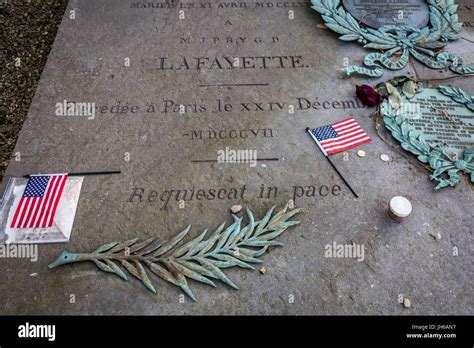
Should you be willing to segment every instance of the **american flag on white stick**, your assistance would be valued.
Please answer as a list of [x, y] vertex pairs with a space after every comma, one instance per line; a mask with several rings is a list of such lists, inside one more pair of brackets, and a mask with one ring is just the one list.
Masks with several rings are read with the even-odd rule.
[[50, 174], [48, 175], [31, 175], [28, 181], [22, 196], [15, 211], [10, 228], [47, 228], [53, 225], [54, 218], [59, 201], [62, 195], [68, 174]]
[[326, 156], [350, 149], [357, 146], [370, 142], [371, 138], [367, 134], [355, 120], [354, 118], [349, 118], [333, 124], [308, 130], [310, 134], [316, 142], [322, 151]]

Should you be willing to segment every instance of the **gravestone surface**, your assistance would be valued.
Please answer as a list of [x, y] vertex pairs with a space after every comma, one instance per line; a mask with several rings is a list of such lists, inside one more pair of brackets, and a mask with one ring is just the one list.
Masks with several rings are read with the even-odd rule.
[[404, 25], [422, 28], [428, 24], [429, 20], [429, 8], [426, 0], [406, 0], [402, 1], [384, 0], [373, 1], [369, 0], [343, 0], [342, 2], [345, 8], [358, 20], [374, 28], [379, 28], [388, 25]]
[[[379, 139], [372, 125], [372, 109], [365, 108], [355, 97], [355, 84], [376, 84], [380, 79], [345, 78], [340, 71], [347, 57], [352, 64], [364, 58], [366, 51], [355, 43], [341, 43], [333, 33], [318, 26], [320, 18], [307, 1], [140, 1], [134, 0], [73, 1], [69, 4], [15, 150], [23, 155], [21, 161], [11, 163], [6, 175], [17, 176], [31, 173], [121, 170], [122, 175], [86, 177], [83, 186], [70, 243], [39, 246], [39, 261], [4, 259], [0, 262], [2, 276], [0, 306], [2, 314], [400, 314], [472, 314], [472, 222], [473, 196], [464, 182], [454, 188], [435, 193], [426, 173]], [[109, 241], [154, 237], [168, 239], [190, 223], [192, 236], [230, 220], [229, 207], [237, 203], [250, 208], [259, 218], [272, 204], [282, 205], [291, 198], [305, 211], [298, 217], [302, 223], [284, 233], [279, 240], [286, 244], [263, 256], [266, 273], [229, 268], [226, 273], [241, 289], [237, 291], [220, 284], [215, 288], [189, 281], [198, 302], [180, 303], [182, 293], [172, 285], [151, 276], [158, 294], [151, 294], [137, 281], [122, 282], [119, 278], [99, 271], [91, 262], [49, 270], [47, 266], [65, 249], [75, 252], [88, 252]], [[359, 158], [355, 149], [331, 157], [361, 198], [355, 199], [329, 165], [304, 129], [328, 124], [353, 116], [374, 141], [361, 147], [368, 155]], [[385, 214], [391, 197], [399, 195], [407, 197], [413, 203], [413, 211], [403, 224], [393, 223]], [[227, 149], [257, 150], [258, 165], [217, 163], [217, 152]], [[95, 117], [55, 115], [56, 104], [65, 101], [96, 103]], [[365, 259], [325, 257], [326, 247], [335, 243], [364, 245]], [[400, 294], [409, 298], [413, 305], [408, 311], [398, 302]], [[386, 73], [384, 79], [400, 74], [415, 76], [410, 67], [402, 71]], [[383, 163], [379, 155], [388, 154], [391, 160]], [[465, 89], [474, 94], [472, 83]], [[441, 234], [439, 241], [431, 236]]]

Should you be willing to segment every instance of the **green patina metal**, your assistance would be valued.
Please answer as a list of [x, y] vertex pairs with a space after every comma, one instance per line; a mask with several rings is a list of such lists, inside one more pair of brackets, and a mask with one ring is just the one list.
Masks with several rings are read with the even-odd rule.
[[[468, 131], [462, 133], [472, 142], [474, 135], [472, 131], [474, 123], [474, 97], [459, 88], [441, 86], [437, 89], [422, 89], [419, 85], [414, 89], [406, 90], [407, 81], [395, 87], [389, 83], [388, 89], [397, 88], [390, 93], [396, 94], [399, 100], [395, 102], [391, 99], [385, 99], [381, 107], [381, 112], [384, 117], [384, 124], [395, 139], [399, 141], [403, 149], [415, 155], [420, 162], [427, 164], [434, 170], [430, 176], [431, 180], [436, 180], [435, 190], [450, 186], [456, 186], [460, 181], [459, 172], [470, 176], [470, 181], [474, 183], [474, 148], [461, 150], [447, 146], [432, 146], [437, 142], [434, 136], [428, 136], [414, 126], [414, 121], [419, 115], [420, 111], [412, 112], [410, 105], [415, 106], [419, 105], [420, 100], [428, 101], [428, 106], [432, 101], [432, 109], [436, 111], [435, 103], [440, 100], [439, 95], [451, 98], [454, 102], [459, 103], [458, 107], [464, 110], [457, 110], [455, 114], [463, 117], [462, 121], [452, 119], [447, 112], [445, 116], [453, 123], [453, 127], [462, 127]], [[439, 109], [441, 118], [443, 113]]]
[[284, 245], [274, 239], [281, 235], [288, 227], [299, 224], [299, 221], [287, 221], [293, 216], [298, 213], [300, 209], [289, 210], [288, 206], [273, 215], [274, 207], [270, 209], [262, 219], [256, 222], [251, 211], [246, 209], [248, 220], [247, 225], [241, 229], [242, 218], [233, 215], [234, 223], [226, 228], [224, 221], [211, 236], [205, 240], [207, 230], [184, 244], [185, 237], [189, 234], [190, 226], [169, 241], [165, 242], [156, 242], [153, 238], [139, 243], [137, 238], [122, 243], [114, 242], [103, 245], [91, 253], [72, 253], [65, 250], [48, 268], [54, 268], [61, 265], [83, 261], [90, 261], [95, 263], [100, 270], [115, 274], [124, 280], [128, 280], [127, 275], [117, 264], [123, 265], [124, 269], [137, 278], [152, 292], [157, 293], [145, 269], [146, 268], [159, 277], [180, 288], [192, 299], [197, 300], [188, 285], [187, 278], [216, 287], [212, 279], [217, 279], [235, 289], [239, 289], [220, 269], [238, 266], [247, 269], [253, 269], [252, 263], [261, 263], [260, 257], [271, 247]]
[[312, 0], [312, 8], [321, 14], [326, 26], [334, 32], [341, 34], [339, 39], [343, 41], [356, 41], [369, 49], [382, 50], [384, 53], [369, 53], [364, 60], [365, 67], [357, 66], [349, 66], [343, 70], [349, 75], [356, 73], [372, 77], [382, 77], [384, 69], [397, 70], [404, 68], [412, 57], [427, 66], [434, 69], [443, 69], [448, 68], [454, 72], [460, 74], [474, 73], [474, 65], [462, 67], [463, 63], [462, 58], [455, 53], [440, 51], [450, 41], [460, 39], [459, 33], [462, 28], [462, 23], [458, 19], [457, 11], [458, 7], [453, 0], [429, 0], [425, 2], [429, 5], [429, 25], [423, 28], [407, 25], [385, 25], [377, 29], [361, 25], [352, 14], [348, 13], [340, 0]]

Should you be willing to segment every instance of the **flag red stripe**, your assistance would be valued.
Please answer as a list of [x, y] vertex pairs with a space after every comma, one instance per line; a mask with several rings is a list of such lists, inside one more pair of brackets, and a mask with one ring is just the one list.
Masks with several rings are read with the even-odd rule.
[[343, 122], [330, 125], [335, 129], [336, 129], [348, 126], [357, 123], [354, 119], [350, 119]]
[[358, 125], [355, 121], [350, 123], [335, 127], [333, 125], [333, 129], [338, 133], [341, 131], [346, 130], [357, 125]]
[[27, 211], [28, 211], [31, 200], [28, 198], [26, 198], [25, 201], [23, 208], [23, 210], [17, 226], [20, 228], [22, 228], [24, 222], [24, 218]]
[[53, 222], [56, 210], [60, 199], [62, 195], [67, 178], [67, 176], [62, 176], [60, 180], [60, 186], [58, 191], [57, 196], [54, 203], [53, 210], [52, 210], [48, 225], [47, 227], [51, 227], [53, 224]]
[[41, 222], [43, 219], [44, 214], [47, 204], [48, 206], [48, 202], [49, 192], [50, 192], [53, 185], [56, 180], [56, 176], [51, 176], [53, 177], [49, 178], [48, 186], [46, 188], [46, 195], [43, 199], [41, 210], [41, 211], [38, 217], [37, 221], [35, 221], [35, 227], [41, 227]]
[[43, 198], [41, 197], [34, 197], [35, 199], [31, 208], [31, 216], [28, 220], [26, 227], [33, 227], [33, 225], [36, 219], [36, 215], [38, 214], [38, 209], [41, 205], [41, 203], [43, 200]]
[[11, 224], [11, 228], [16, 228], [16, 223], [20, 212], [23, 204], [24, 202], [24, 197], [22, 196], [19, 202], [17, 207]]
[[[42, 212], [44, 211], [45, 201], [44, 197], [42, 197], [39, 203], [35, 212], [34, 221], [33, 219], [31, 228], [32, 227], [36, 228], [37, 227], [41, 227], [38, 225], [40, 218], [41, 220]], [[48, 184], [49, 186], [49, 183]]]
[[29, 226], [27, 227], [36, 227], [36, 221], [38, 217], [40, 211], [44, 201], [43, 197], [39, 197], [38, 201], [35, 208], [33, 215], [29, 223]]
[[355, 122], [355, 119], [351, 117], [352, 118], [348, 118], [344, 120], [337, 122], [331, 125], [333, 128], [339, 126], [340, 126], [349, 122]]
[[48, 190], [45, 205], [47, 207], [44, 214], [42, 214], [42, 218], [40, 223], [41, 225], [40, 226], [44, 228], [46, 227], [47, 217], [49, 216], [49, 212], [51, 208], [52, 202], [52, 197], [54, 197], [54, 193], [59, 183], [59, 177], [57, 176], [53, 176], [51, 180], [55, 183], [51, 182], [51, 187], [48, 188]]
[[35, 204], [37, 200], [38, 197], [30, 197], [29, 200], [31, 201], [30, 204], [29, 210], [27, 214], [26, 218], [23, 225], [23, 228], [27, 228], [30, 227], [29, 224], [31, 216], [35, 208]]
[[[27, 227], [32, 227], [34, 228], [39, 227], [38, 224], [38, 220], [41, 219], [41, 212], [44, 211], [45, 199], [45, 197], [41, 197], [36, 207], [35, 212], [33, 216], [33, 218], [30, 222], [29, 226]], [[48, 192], [48, 188], [51, 183], [51, 177], [48, 181], [48, 183], [46, 186], [46, 190], [44, 191]]]
[[358, 125], [356, 125], [348, 129], [341, 131], [337, 132], [339, 137], [340, 136], [345, 135], [352, 132], [356, 130], [362, 130], [362, 128]]
[[337, 138], [329, 139], [323, 142], [321, 142], [324, 147], [329, 147], [333, 145], [337, 145], [338, 143], [342, 143], [348, 140], [353, 139], [360, 136], [360, 135], [364, 135], [367, 136], [367, 135], [363, 130], [359, 130], [345, 135]]
[[332, 144], [328, 146], [324, 146], [324, 147], [326, 151], [330, 151], [335, 148], [338, 148], [343, 147], [346, 145], [348, 145], [356, 141], [360, 140], [364, 138], [368, 138], [368, 136], [363, 134], [363, 135], [358, 136], [345, 141], [337, 144]]
[[328, 155], [331, 154], [337, 153], [343, 151], [345, 151], [360, 145], [370, 142], [372, 140], [369, 138], [367, 138], [350, 145], [349, 145], [345, 147], [335, 149], [327, 151]]

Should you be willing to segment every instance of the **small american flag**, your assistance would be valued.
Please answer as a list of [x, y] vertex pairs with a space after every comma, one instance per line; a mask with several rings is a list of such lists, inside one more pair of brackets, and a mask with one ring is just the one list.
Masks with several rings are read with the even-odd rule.
[[367, 134], [353, 118], [349, 118], [339, 122], [321, 127], [312, 129], [308, 129], [311, 135], [326, 156], [353, 148], [354, 147], [370, 142], [371, 138]]
[[26, 186], [23, 194], [16, 209], [10, 228], [44, 228], [52, 226], [57, 207], [60, 199], [61, 198], [68, 174], [55, 174], [53, 175], [31, 175]]

